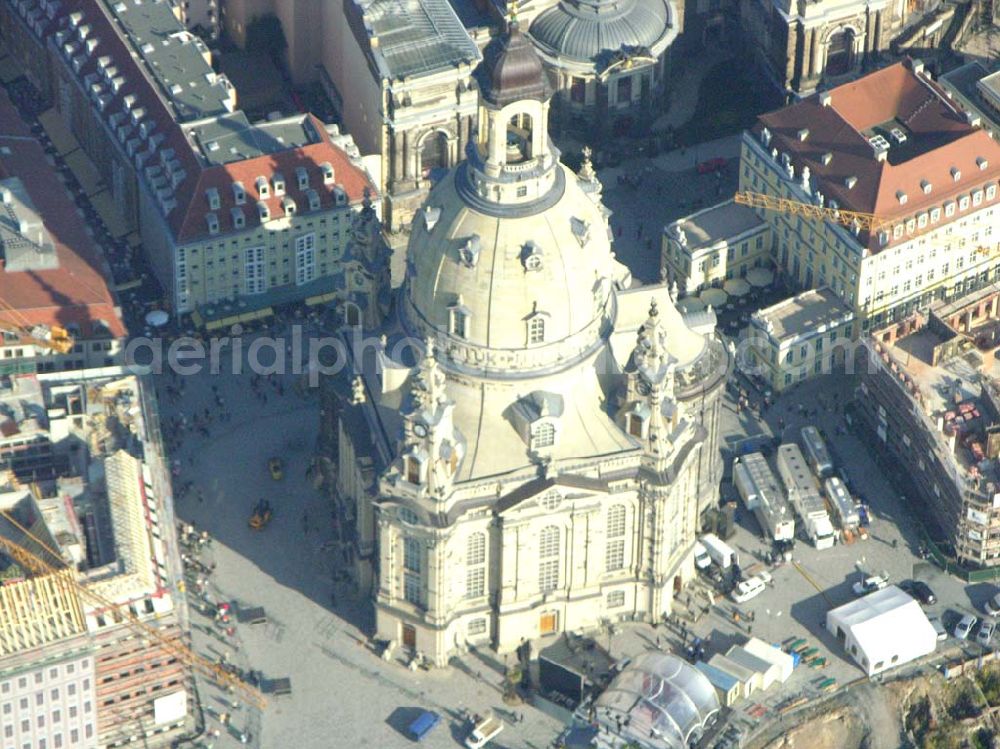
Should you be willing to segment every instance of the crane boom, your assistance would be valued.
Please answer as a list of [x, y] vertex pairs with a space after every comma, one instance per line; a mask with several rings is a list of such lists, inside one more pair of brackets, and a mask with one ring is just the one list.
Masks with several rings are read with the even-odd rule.
[[765, 210], [787, 213], [813, 219], [828, 220], [850, 228], [858, 228], [872, 232], [892, 226], [892, 222], [881, 219], [874, 214], [816, 205], [790, 199], [749, 191], [737, 191], [734, 196], [735, 203]]
[[[74, 581], [72, 585], [80, 596], [99, 608], [109, 610], [117, 622], [124, 622], [138, 635], [153, 641], [167, 652], [221, 686], [233, 689], [261, 710], [267, 702], [258, 689], [231, 674], [219, 665], [199, 655], [185, 645], [166, 636], [157, 629], [142, 621], [134, 614], [89, 588]], [[49, 574], [57, 572], [56, 568], [30, 551], [0, 536], [0, 547], [26, 569], [30, 569], [37, 574]], [[27, 529], [8, 511], [0, 509], [0, 514], [56, 558], [61, 556]]]

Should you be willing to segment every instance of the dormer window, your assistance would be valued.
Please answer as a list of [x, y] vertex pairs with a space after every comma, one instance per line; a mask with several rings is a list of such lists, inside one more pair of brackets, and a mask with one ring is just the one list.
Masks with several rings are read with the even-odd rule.
[[321, 205], [320, 194], [314, 189], [306, 189], [306, 194], [310, 211], [320, 210]]
[[277, 196], [284, 196], [286, 189], [284, 177], [279, 173], [275, 173], [272, 178], [274, 193]]
[[243, 205], [246, 201], [246, 194], [244, 186], [241, 182], [237, 181], [232, 183], [232, 187], [235, 203], [238, 205]]
[[532, 241], [528, 241], [522, 251], [522, 261], [525, 271], [532, 272], [541, 270], [544, 264], [542, 251], [540, 247]]
[[241, 229], [245, 227], [245, 216], [243, 210], [237, 207], [233, 207], [231, 210], [231, 216], [233, 225], [235, 229]]
[[206, 213], [206, 220], [208, 228], [209, 233], [213, 235], [217, 234], [219, 231], [219, 224], [217, 215], [214, 213]]
[[955, 167], [951, 167], [950, 173], [954, 182], [958, 182], [961, 178], [961, 171]]
[[467, 238], [463, 244], [459, 249], [459, 256], [462, 264], [469, 268], [474, 268], [478, 261], [481, 250], [481, 242], [478, 234], [473, 234], [471, 237]]
[[270, 188], [267, 179], [260, 175], [256, 180], [256, 187], [260, 198], [265, 199], [270, 196]]
[[296, 175], [298, 189], [301, 191], [308, 189], [309, 185], [309, 179], [307, 170], [303, 167], [297, 167], [295, 171]]
[[263, 201], [258, 201], [257, 205], [259, 217], [262, 222], [267, 222], [270, 218], [270, 212], [269, 207], [267, 203]]
[[215, 211], [220, 209], [220, 196], [217, 188], [211, 187], [206, 190], [206, 196], [210, 210]]
[[900, 190], [895, 194], [900, 205], [905, 205], [908, 201], [908, 196], [904, 191]]
[[320, 164], [320, 168], [323, 178], [323, 185], [330, 185], [334, 184], [334, 170], [332, 166], [329, 162], [324, 162]]
[[988, 167], [988, 163], [989, 163], [987, 159], [983, 157], [977, 157], [976, 163], [980, 171], [985, 171]]
[[470, 315], [468, 308], [463, 305], [460, 300], [449, 308], [449, 332], [453, 335], [459, 338], [467, 338]]
[[295, 215], [296, 211], [296, 203], [292, 198], [288, 197], [284, 197], [282, 200], [282, 205], [285, 217], [291, 217]]
[[343, 206], [347, 205], [347, 193], [339, 186], [334, 188], [334, 194], [335, 204], [338, 206]]
[[527, 341], [529, 345], [537, 345], [545, 342], [545, 318], [542, 314], [537, 314], [527, 321]]
[[920, 184], [921, 184], [921, 189], [924, 194], [930, 194], [932, 191], [932, 183], [926, 180], [922, 180]]

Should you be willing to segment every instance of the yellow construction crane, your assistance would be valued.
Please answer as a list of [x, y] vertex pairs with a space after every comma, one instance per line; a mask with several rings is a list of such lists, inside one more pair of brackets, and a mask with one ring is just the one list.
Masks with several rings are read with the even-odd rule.
[[[782, 198], [750, 191], [737, 191], [734, 196], [735, 203], [765, 210], [792, 214], [820, 220], [829, 220], [851, 228], [860, 228], [870, 232], [890, 229], [901, 221], [891, 221], [880, 218], [874, 214], [820, 206], [787, 198]], [[974, 250], [977, 254], [986, 255], [1000, 254], [1000, 244], [990, 247], [981, 245]]]
[[[166, 636], [156, 628], [144, 622], [121, 604], [117, 604], [73, 580], [72, 585], [78, 594], [95, 606], [110, 612], [116, 622], [124, 622], [137, 636], [150, 640], [178, 659], [224, 688], [231, 689], [261, 710], [266, 706], [266, 700], [259, 690], [225, 670], [220, 665], [201, 656], [185, 645]], [[51, 574], [60, 571], [30, 551], [0, 536], [0, 548], [25, 569], [38, 574]], [[0, 510], [1, 515], [56, 559], [61, 558], [59, 554], [19, 522], [9, 511]]]
[[74, 341], [65, 328], [55, 325], [49, 325], [31, 324], [23, 314], [0, 297], [0, 316], [9, 317], [9, 321], [0, 319], [0, 331], [14, 333], [22, 343], [34, 345], [43, 348], [51, 349], [61, 354], [69, 353], [74, 345]]
[[857, 227], [870, 232], [889, 228], [895, 223], [881, 219], [874, 214], [816, 205], [790, 199], [749, 191], [738, 191], [734, 196], [735, 203], [751, 207], [803, 216], [809, 218], [827, 220], [852, 228]]

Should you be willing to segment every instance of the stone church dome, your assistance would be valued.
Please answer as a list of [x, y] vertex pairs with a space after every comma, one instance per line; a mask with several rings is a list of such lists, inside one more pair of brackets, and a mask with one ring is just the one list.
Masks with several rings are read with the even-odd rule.
[[668, 0], [561, 0], [558, 4], [541, 13], [531, 24], [530, 35], [547, 53], [580, 61], [596, 61], [603, 56], [608, 56], [623, 49], [654, 49], [661, 40], [668, 37], [675, 22]]
[[[466, 184], [469, 170], [459, 169], [440, 182], [430, 194], [423, 214], [415, 221], [408, 249], [407, 303], [415, 326], [459, 334], [466, 346], [495, 350], [536, 350], [530, 358], [540, 365], [579, 353], [598, 341], [613, 283], [626, 281], [629, 272], [613, 259], [603, 213], [580, 188], [575, 175], [559, 164], [556, 185], [545, 210], [498, 211], [476, 199]], [[456, 332], [455, 315], [463, 317]]]

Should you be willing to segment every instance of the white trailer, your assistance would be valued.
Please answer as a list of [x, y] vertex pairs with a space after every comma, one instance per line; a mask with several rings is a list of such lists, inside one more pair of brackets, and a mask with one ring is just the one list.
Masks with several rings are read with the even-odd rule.
[[730, 546], [713, 534], [705, 534], [699, 540], [706, 550], [713, 562], [723, 569], [727, 569], [734, 563], [738, 563], [738, 555]]
[[777, 463], [779, 474], [785, 486], [789, 502], [799, 515], [808, 536], [817, 549], [832, 548], [835, 538], [835, 532], [816, 482], [798, 445], [791, 443], [785, 443], [778, 448]]
[[810, 464], [817, 477], [821, 480], [832, 474], [834, 466], [828, 449], [817, 427], [813, 426], [806, 426], [801, 429], [802, 442]]
[[857, 528], [860, 523], [860, 517], [857, 506], [843, 482], [839, 477], [829, 477], [824, 483], [824, 489], [835, 517], [842, 529], [850, 529]]
[[771, 469], [764, 455], [760, 453], [750, 453], [735, 460], [733, 469], [734, 483], [747, 509], [753, 512], [763, 531], [776, 541], [790, 540], [794, 539], [795, 525], [793, 514], [786, 501], [781, 486]]

